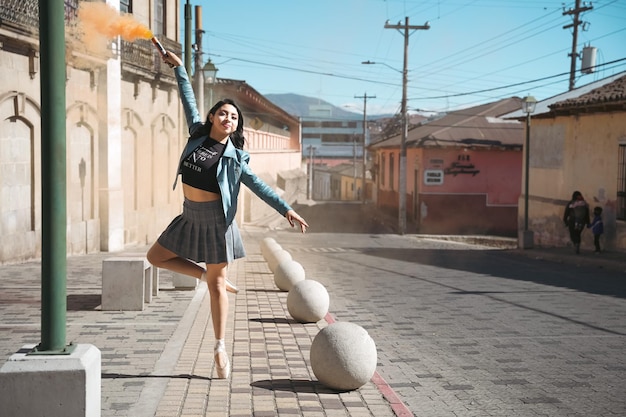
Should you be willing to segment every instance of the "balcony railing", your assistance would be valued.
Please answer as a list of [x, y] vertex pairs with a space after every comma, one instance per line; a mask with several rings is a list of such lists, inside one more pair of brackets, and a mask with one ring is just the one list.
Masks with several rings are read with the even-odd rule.
[[[147, 71], [154, 72], [160, 72], [163, 65], [162, 60], [151, 41], [139, 39], [133, 42], [121, 40], [121, 55], [122, 63], [124, 67], [128, 66]], [[166, 38], [159, 37], [159, 40], [163, 45], [165, 49], [170, 50], [180, 56], [181, 54], [181, 45]]]
[[[0, 25], [21, 34], [37, 37], [39, 30], [39, 0], [0, 0]], [[133, 43], [121, 40], [121, 58], [123, 67], [130, 67], [147, 72], [149, 77], [156, 73], [161, 72], [162, 60], [149, 40], [137, 40]], [[64, 0], [66, 25], [76, 19], [78, 7], [82, 0]], [[166, 49], [171, 50], [180, 56], [182, 48], [180, 44], [163, 37], [158, 37]]]
[[38, 1], [34, 0], [0, 0], [0, 17], [2, 25], [9, 23], [29, 28], [38, 29]]

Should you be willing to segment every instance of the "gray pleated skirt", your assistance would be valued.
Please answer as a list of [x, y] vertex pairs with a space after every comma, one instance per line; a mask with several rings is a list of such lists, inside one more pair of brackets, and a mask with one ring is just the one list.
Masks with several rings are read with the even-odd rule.
[[234, 260], [246, 256], [239, 230], [235, 221], [227, 226], [222, 206], [222, 202], [218, 200], [209, 202], [196, 202], [185, 199], [183, 206], [183, 213], [172, 220], [170, 224], [158, 239], [158, 243], [165, 248], [175, 253], [179, 256], [197, 262], [203, 262], [209, 264], [230, 263]]

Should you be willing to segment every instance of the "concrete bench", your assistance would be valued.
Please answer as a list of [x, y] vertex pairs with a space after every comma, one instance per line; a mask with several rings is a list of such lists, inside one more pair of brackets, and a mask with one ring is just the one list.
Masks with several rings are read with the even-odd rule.
[[[152, 296], [158, 296], [159, 294], [160, 277], [159, 268], [151, 264], [151, 274], [152, 282], [151, 286], [152, 290]], [[145, 257], [145, 253], [139, 253], [124, 253], [119, 256], [126, 257]], [[149, 303], [151, 300], [146, 299], [145, 301]]]
[[109, 258], [103, 260], [102, 274], [102, 311], [139, 311], [143, 310], [144, 302], [151, 302], [153, 291], [152, 285], [153, 279], [153, 267], [145, 257], [120, 256]]
[[173, 272], [172, 275], [172, 284], [175, 289], [179, 290], [183, 290], [196, 289], [199, 284], [199, 280], [193, 277], [179, 273]]

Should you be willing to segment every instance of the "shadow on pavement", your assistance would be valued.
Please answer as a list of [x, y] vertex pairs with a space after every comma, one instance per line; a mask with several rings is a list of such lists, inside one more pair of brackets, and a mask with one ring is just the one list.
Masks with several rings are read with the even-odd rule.
[[94, 310], [101, 305], [101, 294], [69, 294], [67, 297], [67, 311], [89, 311]]
[[190, 380], [194, 379], [199, 380], [213, 380], [210, 377], [200, 376], [188, 374], [170, 375], [137, 374], [135, 375], [131, 374], [111, 373], [101, 373], [101, 378], [106, 379], [134, 379], [151, 378], [184, 379]]
[[[378, 257], [476, 273], [496, 276], [508, 279], [525, 281], [590, 293], [626, 298], [626, 281], [623, 270], [617, 270], [624, 263], [616, 262], [617, 267], [610, 268], [608, 263], [602, 267], [601, 261], [593, 263], [588, 259], [581, 263], [582, 258], [571, 259], [563, 255], [558, 255], [553, 259], [546, 257], [537, 259], [504, 249], [496, 250], [467, 250], [378, 248], [367, 249], [356, 248], [354, 250]], [[374, 235], [393, 233], [396, 220], [377, 209], [375, 205], [356, 202], [316, 202], [310, 205], [303, 204], [293, 208], [307, 220], [310, 226], [306, 233], [349, 233]], [[541, 248], [534, 252], [541, 256]], [[451, 288], [454, 292], [460, 289]], [[419, 276], [418, 268], [415, 276]]]
[[[463, 271], [479, 274], [495, 276], [508, 279], [532, 282], [544, 285], [558, 287], [595, 294], [626, 298], [626, 280], [623, 273], [590, 267], [583, 267], [541, 260], [535, 260], [515, 255], [504, 250], [438, 250], [387, 248], [365, 249], [361, 251], [370, 256]], [[414, 276], [419, 278], [419, 268], [416, 268]], [[457, 288], [451, 288], [452, 291], [461, 291]]]
[[273, 380], [264, 380], [252, 382], [250, 385], [256, 388], [260, 388], [272, 391], [285, 391], [297, 393], [337, 394], [343, 391], [334, 390], [329, 388], [317, 381], [290, 379], [275, 379]]
[[287, 324], [291, 325], [296, 324], [302, 324], [297, 321], [292, 319], [278, 318], [252, 318], [248, 320], [252, 322], [264, 323], [283, 324]]

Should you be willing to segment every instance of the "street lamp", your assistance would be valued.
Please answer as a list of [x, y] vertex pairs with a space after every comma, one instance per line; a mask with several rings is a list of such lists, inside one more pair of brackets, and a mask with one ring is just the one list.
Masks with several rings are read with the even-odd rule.
[[211, 108], [213, 104], [212, 102], [213, 100], [212, 95], [213, 91], [212, 90], [212, 86], [215, 82], [218, 69], [212, 62], [210, 58], [209, 58], [208, 62], [203, 66], [202, 71], [203, 76], [204, 80], [209, 86], [209, 108]]
[[[367, 162], [367, 151], [366, 147], [367, 131], [367, 93], [364, 93], [363, 97], [364, 101], [363, 110], [363, 131], [362, 154], [362, 176], [361, 199], [361, 203], [365, 204], [367, 196], [367, 180], [366, 176]], [[374, 96], [368, 96], [371, 98], [377, 98]]]
[[525, 173], [524, 210], [524, 227], [521, 244], [522, 249], [528, 249], [533, 247], [533, 241], [534, 239], [533, 232], [528, 230], [528, 222], [529, 218], [528, 214], [529, 198], [529, 145], [530, 137], [531, 115], [535, 110], [537, 101], [533, 96], [527, 95], [522, 101], [522, 110], [526, 115], [526, 129], [525, 152]]
[[365, 65], [381, 65], [385, 66], [390, 69], [399, 73], [402, 73], [402, 71], [395, 68], [385, 63], [381, 62], [376, 62], [369, 60], [365, 61], [360, 62]]
[[[356, 201], [358, 197], [357, 192], [357, 167], [356, 163], [357, 157], [356, 159], [357, 151], [357, 135], [353, 133], [352, 138], [352, 143], [353, 173], [352, 192], [353, 190], [352, 199]], [[344, 107], [355, 107], [352, 105], [344, 105]]]
[[357, 175], [356, 155], [357, 151], [357, 135], [353, 133], [353, 139], [352, 143], [353, 145], [352, 149], [353, 163], [353, 183], [352, 181], [353, 187], [353, 192], [352, 199], [355, 200], [357, 199], [357, 179], [356, 181]]

